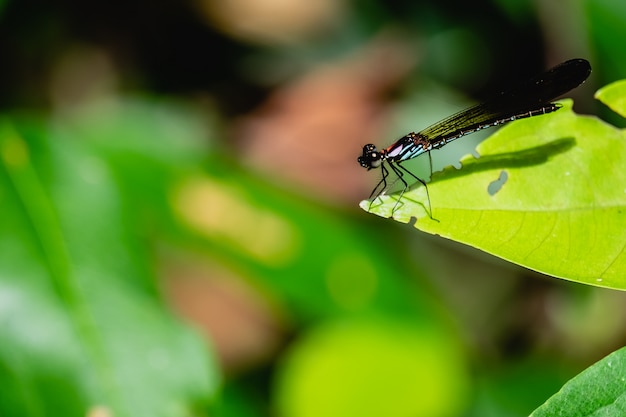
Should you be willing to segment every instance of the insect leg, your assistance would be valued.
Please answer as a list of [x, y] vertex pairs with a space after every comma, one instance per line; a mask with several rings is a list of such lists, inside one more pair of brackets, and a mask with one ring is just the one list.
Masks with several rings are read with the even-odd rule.
[[[427, 196], [428, 204], [428, 208], [427, 213], [430, 219], [435, 220], [432, 216], [432, 209], [430, 197], [428, 187], [425, 181], [418, 177], [405, 167], [400, 162], [396, 162], [396, 167], [395, 165], [394, 170], [405, 185], [405, 187], [400, 196], [400, 199], [408, 187], [408, 185], [402, 177], [404, 172], [408, 173], [412, 177], [421, 183], [425, 188]], [[431, 163], [431, 176], [432, 174], [432, 161]], [[429, 156], [430, 159], [430, 152], [428, 152]], [[395, 212], [395, 206], [394, 209]]]

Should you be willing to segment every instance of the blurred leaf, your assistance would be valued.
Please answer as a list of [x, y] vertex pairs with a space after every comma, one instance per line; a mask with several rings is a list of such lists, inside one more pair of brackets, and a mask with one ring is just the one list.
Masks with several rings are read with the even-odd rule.
[[[434, 220], [428, 217], [425, 208], [428, 204], [424, 187], [418, 187], [406, 192], [393, 217], [398, 221], [407, 223], [416, 218], [415, 228], [465, 243], [512, 262], [546, 274], [592, 285], [621, 289], [626, 289], [626, 254], [623, 249], [626, 238], [626, 170], [608, 168], [626, 166], [626, 136], [623, 131], [592, 117], [575, 115], [571, 110], [571, 101], [565, 101], [563, 109], [550, 115], [535, 117], [510, 123], [477, 147], [480, 158], [468, 156], [462, 159], [463, 169], [449, 167], [434, 175], [428, 187]], [[381, 216], [389, 217], [397, 202], [397, 196], [389, 195], [372, 202], [363, 201], [361, 207]]]
[[621, 116], [626, 118], [626, 80], [621, 80], [610, 84], [602, 88], [596, 93], [595, 97]]
[[468, 375], [457, 343], [439, 329], [426, 323], [419, 324], [379, 318], [373, 319], [347, 320], [326, 324], [308, 333], [293, 345], [281, 367], [276, 380], [276, 404], [281, 415], [296, 417], [324, 416], [328, 417], [369, 416], [424, 416], [433, 417], [457, 415], [466, 405], [468, 390]]
[[626, 51], [623, 47], [624, 25], [626, 18], [626, 3], [609, 0], [585, 0], [580, 3], [582, 6], [581, 15], [585, 20], [585, 33], [594, 49], [594, 54], [600, 64], [598, 70], [605, 81], [619, 80], [626, 77], [624, 62], [626, 62]]
[[[305, 410], [315, 401], [316, 396], [334, 395], [330, 390], [357, 384], [340, 399], [333, 398], [310, 409], [312, 415], [360, 415], [364, 396], [372, 401], [365, 402], [372, 410], [389, 409], [396, 400], [399, 411], [404, 408], [428, 415], [452, 415], [462, 407], [467, 388], [465, 358], [459, 350], [457, 331], [424, 281], [423, 272], [411, 263], [418, 262], [405, 253], [410, 247], [402, 238], [402, 234], [381, 226], [378, 219], [356, 219], [336, 209], [332, 210], [281, 189], [225, 160], [217, 158], [207, 163], [207, 176], [182, 183], [174, 198], [178, 216], [205, 244], [206, 253], [233, 268], [239, 274], [264, 289], [290, 323], [305, 331], [301, 323], [321, 323], [321, 329], [297, 341], [293, 347], [294, 360], [288, 359], [277, 381], [276, 404], [287, 416], [308, 415]], [[403, 396], [404, 390], [396, 390], [397, 383], [424, 390], [423, 399]], [[316, 367], [330, 371], [336, 364], [335, 359], [343, 364], [325, 378], [317, 379]], [[369, 320], [380, 315], [404, 318], [400, 324], [395, 319]], [[226, 416], [237, 412], [225, 403], [220, 409]], [[378, 387], [381, 391], [377, 398], [367, 395]], [[355, 373], [361, 366], [368, 375]]]
[[572, 375], [575, 371], [563, 366], [562, 362], [550, 357], [541, 357], [541, 354], [528, 357], [514, 359], [510, 358], [505, 362], [501, 362], [492, 360], [487, 367], [481, 367], [481, 371], [477, 376], [475, 401], [472, 409], [467, 415], [485, 417], [518, 416], [526, 416], [548, 397], [562, 386], [568, 379], [564, 374]]
[[[16, 125], [5, 119], [0, 125], [0, 196], [3, 208], [0, 230], [0, 371], [0, 415], [50, 415], [81, 416], [98, 410], [120, 416], [184, 416], [200, 413], [214, 394], [219, 372], [201, 338], [169, 313], [159, 296], [137, 231], [124, 221], [122, 197], [113, 179], [115, 175], [106, 161], [82, 137], [73, 135], [59, 123], [54, 129], [31, 119]], [[153, 115], [140, 121], [148, 127], [153, 123]], [[111, 131], [112, 137], [124, 137], [125, 131]]]
[[56, 125], [56, 133], [66, 138], [78, 137], [110, 167], [112, 176], [125, 208], [120, 213], [126, 226], [151, 235], [156, 230], [170, 238], [180, 235], [180, 227], [173, 221], [170, 197], [171, 191], [182, 181], [201, 173], [206, 153], [216, 132], [214, 116], [209, 112], [200, 112], [191, 106], [169, 101], [146, 98], [124, 98], [124, 100], [103, 100], [90, 103], [82, 107]]
[[616, 417], [625, 415], [626, 411], [626, 348], [622, 348], [593, 365], [564, 385], [561, 390], [531, 414], [531, 417], [546, 417], [557, 416], [562, 417], [591, 416]]
[[238, 274], [264, 286], [288, 313], [300, 320], [318, 319], [337, 315], [379, 311], [414, 314], [433, 320], [440, 315], [433, 308], [434, 303], [427, 292], [415, 291], [413, 287], [424, 278], [422, 271], [414, 267], [410, 258], [398, 255], [405, 247], [386, 244], [402, 237], [398, 234], [367, 224], [336, 209], [332, 210], [280, 188], [257, 175], [247, 172], [224, 158], [213, 158], [206, 163], [207, 175], [183, 182], [173, 195], [178, 220], [197, 236], [198, 244], [209, 255], [232, 267]]

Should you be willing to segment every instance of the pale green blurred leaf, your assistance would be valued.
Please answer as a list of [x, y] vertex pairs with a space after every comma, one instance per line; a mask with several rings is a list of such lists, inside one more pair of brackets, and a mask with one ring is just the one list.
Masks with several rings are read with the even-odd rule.
[[393, 417], [414, 416], [435, 417], [456, 416], [466, 405], [468, 397], [468, 378], [467, 371], [456, 341], [444, 332], [429, 324], [378, 318], [374, 319], [347, 320], [327, 324], [311, 331], [293, 345], [278, 373], [276, 388], [277, 406], [282, 415], [294, 417], [357, 417]]
[[[467, 156], [461, 160], [462, 169], [449, 167], [434, 175], [428, 187], [434, 220], [428, 217], [425, 209], [428, 205], [424, 187], [416, 187], [406, 193], [393, 215], [396, 220], [407, 223], [416, 218], [415, 227], [420, 230], [465, 243], [512, 262], [546, 274], [592, 285], [622, 289], [626, 289], [626, 171], [626, 136], [624, 132], [594, 117], [577, 115], [571, 111], [571, 101], [564, 101], [564, 108], [552, 114], [521, 120], [507, 125], [477, 147], [478, 158]], [[398, 196], [392, 195], [360, 203], [363, 208], [381, 216], [390, 217]]]

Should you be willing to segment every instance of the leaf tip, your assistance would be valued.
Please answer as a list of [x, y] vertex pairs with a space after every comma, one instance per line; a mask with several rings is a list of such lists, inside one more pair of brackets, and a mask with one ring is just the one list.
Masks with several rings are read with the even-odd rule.
[[608, 85], [598, 90], [594, 96], [598, 100], [623, 117], [626, 117], [626, 80], [619, 80]]

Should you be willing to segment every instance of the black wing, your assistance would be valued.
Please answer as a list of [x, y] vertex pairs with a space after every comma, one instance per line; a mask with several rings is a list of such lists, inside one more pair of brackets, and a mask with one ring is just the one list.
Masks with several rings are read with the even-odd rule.
[[519, 118], [532, 116], [545, 112], [555, 111], [557, 107], [551, 102], [584, 82], [591, 72], [591, 67], [588, 61], [584, 59], [573, 59], [564, 62], [539, 75], [525, 81], [483, 103], [466, 109], [440, 121], [419, 132], [420, 137], [434, 144], [444, 143], [477, 130]]

